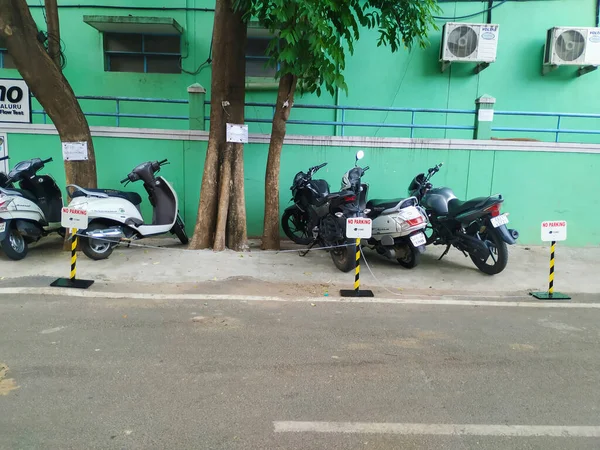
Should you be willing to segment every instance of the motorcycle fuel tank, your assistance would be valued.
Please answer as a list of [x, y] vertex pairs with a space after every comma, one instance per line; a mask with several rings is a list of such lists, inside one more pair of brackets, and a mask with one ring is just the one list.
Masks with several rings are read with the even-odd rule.
[[448, 202], [452, 199], [457, 198], [451, 188], [444, 187], [431, 189], [422, 199], [422, 204], [426, 209], [434, 211], [438, 215], [448, 215]]

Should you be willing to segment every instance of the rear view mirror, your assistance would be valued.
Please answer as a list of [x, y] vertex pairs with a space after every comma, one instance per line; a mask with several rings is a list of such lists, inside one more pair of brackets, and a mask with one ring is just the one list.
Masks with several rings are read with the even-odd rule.
[[364, 156], [364, 151], [361, 150], [356, 153], [356, 161], [361, 160]]

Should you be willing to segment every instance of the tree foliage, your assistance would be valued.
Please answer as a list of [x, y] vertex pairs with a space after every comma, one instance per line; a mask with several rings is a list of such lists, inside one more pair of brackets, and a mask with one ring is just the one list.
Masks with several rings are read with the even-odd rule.
[[346, 60], [346, 53], [353, 54], [355, 41], [359, 39], [361, 27], [378, 30], [377, 46], [389, 46], [393, 53], [403, 47], [410, 49], [415, 43], [422, 48], [428, 44], [427, 33], [430, 28], [437, 29], [432, 15], [440, 10], [435, 0], [234, 0], [234, 7], [243, 12], [245, 21], [256, 20], [273, 34], [267, 50], [270, 67], [277, 67], [276, 79], [286, 74], [292, 74], [300, 79], [299, 88], [301, 92], [316, 92], [319, 96], [323, 87], [332, 95], [337, 87], [348, 93], [348, 88], [343, 76]]

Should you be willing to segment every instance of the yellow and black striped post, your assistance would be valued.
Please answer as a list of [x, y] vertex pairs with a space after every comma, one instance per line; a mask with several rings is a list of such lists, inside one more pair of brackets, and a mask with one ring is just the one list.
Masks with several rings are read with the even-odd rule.
[[95, 282], [92, 280], [82, 280], [76, 278], [77, 249], [78, 245], [78, 229], [72, 227], [71, 232], [72, 239], [71, 242], [71, 257], [70, 274], [69, 278], [60, 278], [54, 281], [50, 286], [55, 287], [86, 289]]
[[361, 254], [360, 245], [360, 238], [356, 238], [356, 251], [355, 272], [355, 276], [354, 287], [356, 297], [360, 296], [360, 258]]
[[343, 297], [374, 297], [373, 291], [369, 290], [360, 290], [360, 268], [361, 246], [360, 248], [361, 239], [356, 237], [355, 244], [356, 249], [355, 260], [355, 271], [354, 290], [346, 290], [344, 289], [340, 290], [340, 295]]
[[548, 283], [548, 292], [532, 292], [529, 294], [538, 299], [551, 300], [567, 300], [572, 298], [566, 294], [555, 292], [554, 289], [555, 267], [555, 259], [556, 241], [551, 241], [550, 267]]
[[71, 257], [71, 264], [70, 279], [73, 283], [76, 278], [76, 266], [77, 256], [78, 238], [77, 231], [78, 231], [75, 227], [72, 231]]
[[548, 293], [550, 297], [552, 297], [554, 293], [554, 274], [555, 254], [556, 242], [552, 240], [551, 245], [550, 270], [549, 277], [549, 286]]

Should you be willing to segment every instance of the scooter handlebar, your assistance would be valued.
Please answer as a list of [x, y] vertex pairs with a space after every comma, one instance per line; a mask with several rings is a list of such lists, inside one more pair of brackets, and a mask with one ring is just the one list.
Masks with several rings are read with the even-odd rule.
[[158, 164], [161, 165], [165, 164], [169, 161], [166, 159], [160, 161], [159, 162]]
[[8, 160], [9, 158], [9, 157], [7, 154], [6, 156], [0, 157], [0, 161]]
[[42, 160], [42, 163], [45, 164], [46, 164], [53, 161], [53, 158], [51, 157], [45, 160]]
[[121, 184], [123, 184], [127, 182], [128, 180], [129, 182], [129, 176], [120, 181]]

